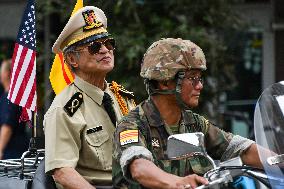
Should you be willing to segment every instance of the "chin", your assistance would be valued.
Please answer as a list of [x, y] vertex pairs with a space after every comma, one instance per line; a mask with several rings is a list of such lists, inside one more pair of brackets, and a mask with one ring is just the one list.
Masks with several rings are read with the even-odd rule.
[[110, 72], [112, 71], [114, 67], [113, 66], [111, 67], [105, 68], [105, 72], [109, 73]]
[[189, 104], [189, 107], [194, 108], [196, 108], [198, 105], [199, 104], [198, 101], [197, 102], [193, 102]]

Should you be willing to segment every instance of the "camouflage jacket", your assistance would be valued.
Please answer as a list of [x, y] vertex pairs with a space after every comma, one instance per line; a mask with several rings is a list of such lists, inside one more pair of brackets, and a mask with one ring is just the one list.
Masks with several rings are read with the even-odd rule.
[[[135, 180], [133, 180], [129, 171], [128, 166], [134, 159], [143, 158], [151, 160], [159, 167], [165, 171], [176, 175], [183, 176], [187, 175], [193, 172], [202, 174], [210, 168], [200, 160], [196, 159], [176, 160], [167, 160], [165, 156], [167, 145], [167, 137], [172, 134], [171, 131], [161, 118], [159, 112], [150, 98], [140, 104], [125, 117], [120, 122], [116, 130], [114, 138], [113, 167], [112, 173], [113, 177], [113, 183], [116, 188], [143, 188], [143, 186], [138, 184]], [[182, 120], [177, 133], [202, 132], [205, 136], [205, 144], [208, 154], [214, 159], [221, 159], [234, 135], [223, 131], [217, 127], [212, 125], [208, 120], [201, 116], [190, 111], [182, 112]], [[235, 150], [235, 152], [230, 152], [232, 157], [240, 154], [242, 150]]]

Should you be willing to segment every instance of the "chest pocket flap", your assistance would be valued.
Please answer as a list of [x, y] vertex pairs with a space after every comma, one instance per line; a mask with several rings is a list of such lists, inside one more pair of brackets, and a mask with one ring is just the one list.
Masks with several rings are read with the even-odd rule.
[[[106, 130], [102, 129], [100, 130], [96, 130], [97, 127], [95, 128], [88, 129], [86, 133], [85, 132], [86, 138], [86, 140], [88, 144], [92, 146], [97, 147], [101, 146], [102, 144], [109, 140], [109, 135]], [[93, 129], [93, 133], [92, 131]]]

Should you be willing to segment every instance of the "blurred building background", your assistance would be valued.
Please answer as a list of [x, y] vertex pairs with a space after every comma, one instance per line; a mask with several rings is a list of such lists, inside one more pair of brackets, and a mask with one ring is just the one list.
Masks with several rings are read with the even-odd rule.
[[[224, 126], [224, 129], [244, 136], [253, 138], [253, 116], [254, 106], [262, 90], [273, 83], [284, 79], [284, 19], [284, 0], [240, 0], [234, 4], [233, 9], [240, 17], [246, 26], [236, 32], [227, 31], [222, 33], [227, 47], [224, 51], [235, 56], [232, 60], [234, 61], [234, 80], [232, 89], [228, 90], [218, 91], [218, 84], [215, 92], [217, 95], [217, 109], [212, 106], [208, 105], [206, 109], [216, 112], [212, 116], [216, 123]], [[42, 23], [38, 23], [37, 45], [41, 55], [37, 57], [38, 83], [39, 113], [38, 124], [41, 125], [43, 113], [48, 109], [54, 95], [50, 86], [48, 76], [52, 64], [53, 56], [51, 52], [51, 46], [64, 25], [58, 23], [65, 23], [70, 14], [76, 0], [73, 0], [68, 9], [51, 11], [47, 17], [44, 13], [45, 10], [43, 6], [37, 7], [40, 13], [36, 15]], [[26, 4], [26, 0], [0, 0], [0, 60], [12, 57], [14, 42], [16, 38], [21, 18]], [[142, 85], [143, 81], [140, 81], [141, 85], [135, 86], [123, 79], [120, 80], [119, 76], [114, 74], [111, 78], [115, 79], [127, 86], [127, 88], [133, 89], [138, 96], [145, 96], [145, 91]], [[109, 1], [104, 0], [97, 6], [101, 7], [102, 3], [107, 5], [101, 9], [105, 10], [110, 19], [110, 23], [113, 24], [112, 20], [121, 18], [115, 16], [118, 11], [108, 8]], [[131, 53], [133, 53], [133, 47], [127, 49], [119, 50], [115, 59], [120, 59], [119, 52], [127, 52], [127, 56], [131, 57]], [[139, 67], [133, 68], [128, 63], [128, 70], [134, 69], [135, 74], [133, 77], [138, 78]], [[126, 22], [125, 25], [121, 25], [122, 29], [126, 32], [133, 29]], [[214, 75], [206, 81], [213, 86], [216, 79]], [[120, 33], [110, 27], [113, 32], [115, 37], [123, 39]], [[165, 3], [167, 0], [162, 1], [158, 0], [149, 5], [155, 6], [161, 2]], [[145, 3], [143, 0], [132, 1], [140, 6]], [[58, 15], [65, 11], [65, 15], [64, 19], [60, 20]], [[147, 48], [149, 43], [138, 49], [142, 52]], [[48, 0], [45, 2], [55, 3], [55, 1]], [[116, 1], [117, 5], [122, 1]], [[216, 113], [222, 115], [216, 117]], [[138, 44], [135, 48], [139, 48]], [[141, 62], [141, 55], [139, 59]], [[210, 118], [210, 111], [208, 115]]]

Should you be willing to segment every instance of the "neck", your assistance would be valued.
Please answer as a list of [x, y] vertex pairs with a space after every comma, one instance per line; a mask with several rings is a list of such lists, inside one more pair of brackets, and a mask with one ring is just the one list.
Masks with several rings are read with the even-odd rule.
[[78, 76], [87, 82], [103, 90], [106, 88], [105, 81], [105, 79], [106, 75], [98, 74], [85, 74], [87, 73], [81, 74], [77, 73]]
[[176, 100], [174, 95], [156, 95], [151, 97], [154, 103], [159, 111], [162, 118], [166, 124], [170, 125], [174, 125], [178, 123], [181, 117], [181, 110], [178, 105], [177, 106]]

